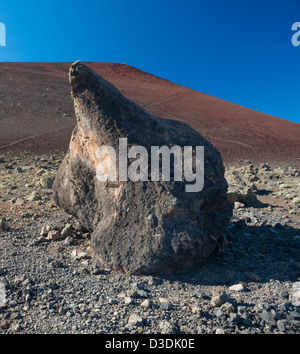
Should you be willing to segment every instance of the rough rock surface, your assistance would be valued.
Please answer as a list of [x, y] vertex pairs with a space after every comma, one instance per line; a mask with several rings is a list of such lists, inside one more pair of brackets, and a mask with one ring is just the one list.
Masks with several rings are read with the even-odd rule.
[[228, 185], [228, 189], [227, 196], [231, 203], [241, 203], [248, 206], [257, 206], [258, 203], [256, 194], [257, 188], [254, 183], [259, 179], [253, 170], [253, 166], [254, 165], [250, 164], [245, 166], [239, 167], [231, 167], [231, 169], [227, 169], [225, 173], [225, 177], [227, 181]]
[[[76, 217], [83, 226], [92, 233], [92, 245], [95, 255], [105, 267], [134, 274], [174, 271], [183, 271], [203, 262], [216, 248], [218, 241], [232, 214], [232, 208], [227, 199], [227, 183], [224, 177], [224, 167], [219, 152], [197, 132], [187, 124], [176, 121], [162, 119], [147, 113], [144, 109], [128, 100], [113, 86], [81, 62], [76, 62], [71, 67], [69, 75], [77, 120], [77, 125], [73, 132], [68, 152], [58, 172], [53, 186], [55, 202], [66, 211]], [[173, 181], [167, 182], [100, 182], [96, 177], [97, 167], [100, 161], [97, 152], [101, 145], [112, 146], [118, 152], [119, 138], [128, 138], [128, 147], [139, 144], [151, 152], [151, 146], [204, 146], [205, 156], [204, 189], [200, 192], [188, 194], [185, 190], [186, 183]]]

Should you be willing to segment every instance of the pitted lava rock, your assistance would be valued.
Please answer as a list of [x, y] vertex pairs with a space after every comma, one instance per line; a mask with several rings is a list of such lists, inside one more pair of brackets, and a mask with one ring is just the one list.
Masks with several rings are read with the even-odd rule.
[[[71, 66], [69, 76], [77, 121], [77, 125], [73, 131], [68, 152], [60, 167], [54, 183], [54, 197], [57, 204], [70, 214], [76, 217], [82, 225], [92, 233], [92, 246], [96, 257], [105, 267], [133, 274], [143, 273], [180, 272], [190, 269], [203, 262], [216, 248], [218, 241], [232, 214], [232, 207], [227, 198], [227, 183], [224, 177], [224, 166], [219, 152], [197, 132], [188, 125], [179, 121], [163, 119], [150, 114], [141, 107], [125, 98], [114, 86], [79, 61]], [[101, 145], [111, 146], [118, 152], [119, 138], [128, 138], [128, 146], [141, 145], [151, 152], [151, 146], [204, 146], [205, 160], [204, 188], [201, 192], [187, 193], [184, 182], [145, 181], [133, 182], [129, 180], [125, 182], [102, 182], [97, 179], [96, 173], [99, 162], [98, 150]]]

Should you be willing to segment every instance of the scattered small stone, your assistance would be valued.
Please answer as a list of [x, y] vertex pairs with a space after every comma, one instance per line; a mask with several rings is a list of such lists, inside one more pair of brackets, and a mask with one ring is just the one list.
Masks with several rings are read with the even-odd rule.
[[141, 304], [141, 306], [147, 308], [151, 308], [153, 306], [153, 302], [151, 300], [148, 299], [144, 300]]
[[300, 197], [297, 197], [293, 198], [293, 203], [298, 204], [300, 204]]
[[127, 326], [143, 326], [145, 323], [145, 319], [141, 316], [137, 314], [133, 314], [129, 317], [128, 321]]
[[124, 300], [125, 305], [128, 305], [133, 303], [133, 299], [130, 297], [125, 297]]
[[160, 308], [164, 310], [171, 310], [172, 308], [172, 303], [170, 301], [166, 301], [166, 302], [161, 303]]
[[237, 209], [244, 208], [245, 206], [245, 204], [240, 202], [234, 202], [234, 207]]
[[40, 235], [41, 236], [47, 236], [50, 230], [51, 229], [49, 225], [42, 227], [42, 229]]
[[170, 310], [172, 307], [172, 303], [166, 298], [159, 298], [160, 306], [161, 309], [166, 310]]
[[135, 290], [142, 290], [143, 288], [144, 287], [140, 284], [136, 282], [135, 282], [131, 284], [131, 288]]
[[50, 240], [46, 238], [47, 237], [41, 236], [37, 238], [35, 238], [37, 239], [33, 241], [33, 245], [37, 245], [41, 243], [47, 242]]
[[19, 332], [22, 328], [20, 324], [18, 323], [14, 323], [12, 324], [11, 325], [11, 326], [10, 330], [13, 332]]
[[22, 318], [21, 314], [19, 313], [21, 312], [13, 312], [10, 317], [10, 320], [13, 321], [17, 320]]
[[161, 282], [160, 280], [154, 277], [150, 276], [148, 281], [148, 285], [151, 286], [156, 286], [160, 284]]
[[295, 321], [300, 322], [300, 312], [296, 311], [290, 311], [288, 314], [287, 318], [292, 321]]
[[92, 267], [92, 272], [90, 272], [94, 275], [98, 275], [102, 274], [102, 271], [100, 267], [96, 264], [95, 263]]
[[210, 303], [212, 307], [219, 307], [228, 301], [229, 298], [225, 291], [222, 291], [218, 294], [212, 297]]
[[227, 314], [235, 312], [235, 309], [233, 305], [229, 302], [225, 302], [225, 303], [221, 305], [220, 309], [224, 312], [229, 313]]
[[53, 185], [54, 179], [56, 177], [52, 176], [51, 176], [47, 174], [43, 174], [43, 175], [40, 179], [40, 185], [44, 188], [51, 189]]
[[67, 238], [66, 236], [66, 238], [63, 242], [64, 245], [67, 246], [71, 246], [72, 242], [72, 238], [68, 236]]
[[71, 257], [77, 260], [81, 260], [86, 259], [91, 257], [86, 253], [83, 251], [76, 249], [74, 249], [71, 253]]
[[277, 323], [277, 327], [280, 332], [285, 332], [286, 330], [286, 328], [284, 322], [282, 320], [278, 320]]
[[217, 328], [215, 332], [215, 334], [225, 334], [225, 333], [224, 329], [220, 328]]
[[240, 323], [241, 319], [239, 315], [235, 313], [230, 313], [229, 316], [229, 322], [233, 323], [231, 324], [236, 324]]
[[260, 315], [261, 318], [266, 324], [274, 326], [276, 325], [275, 316], [274, 314], [269, 311], [263, 311]]
[[60, 236], [59, 231], [55, 230], [51, 231], [49, 231], [47, 237], [48, 241], [49, 240], [55, 241], [58, 240]]
[[291, 293], [290, 298], [290, 299], [294, 307], [295, 306], [300, 306], [300, 282], [297, 282], [292, 285]]
[[198, 298], [199, 299], [204, 299], [206, 296], [205, 292], [201, 290], [198, 289], [194, 291], [193, 296], [194, 297]]
[[0, 229], [5, 230], [3, 231], [8, 231], [9, 229], [9, 228], [4, 220], [4, 219], [1, 218], [0, 221]]
[[52, 268], [61, 268], [63, 267], [63, 263], [57, 260], [53, 260], [50, 264]]
[[65, 226], [61, 232], [61, 236], [63, 237], [67, 237], [72, 236], [72, 225], [70, 224], [69, 224], [65, 225]]
[[59, 315], [63, 316], [67, 314], [66, 313], [68, 312], [68, 309], [63, 307], [60, 307], [58, 311]]
[[215, 313], [216, 318], [217, 317], [220, 317], [224, 315], [224, 311], [223, 311], [219, 308], [218, 308]]
[[108, 301], [109, 304], [111, 304], [115, 305], [119, 303], [119, 301], [118, 300], [113, 298], [109, 298]]
[[169, 322], [165, 320], [159, 323], [159, 328], [161, 332], [161, 334], [174, 334], [178, 331], [177, 330], [176, 326], [175, 326]]
[[199, 314], [201, 311], [201, 307], [197, 306], [193, 306], [192, 309], [192, 313], [195, 314]]
[[33, 191], [31, 194], [26, 197], [26, 200], [31, 201], [38, 201], [42, 198], [41, 197], [37, 192]]
[[261, 280], [261, 279], [258, 275], [253, 272], [246, 272], [246, 277], [250, 280], [254, 282], [260, 282]]
[[229, 287], [229, 290], [232, 291], [237, 292], [241, 292], [245, 290], [244, 286], [243, 285], [239, 283], [240, 284], [236, 284]]
[[137, 291], [133, 289], [129, 289], [127, 292], [127, 296], [135, 299], [139, 297], [139, 295], [138, 291]]

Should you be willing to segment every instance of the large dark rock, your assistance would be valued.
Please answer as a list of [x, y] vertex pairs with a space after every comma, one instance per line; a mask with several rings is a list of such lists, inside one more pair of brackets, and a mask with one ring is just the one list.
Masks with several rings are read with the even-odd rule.
[[[139, 106], [125, 98], [117, 89], [81, 62], [76, 62], [71, 67], [69, 75], [77, 120], [77, 125], [73, 132], [68, 152], [60, 167], [53, 186], [56, 203], [67, 212], [75, 216], [83, 226], [92, 232], [92, 245], [95, 256], [105, 267], [134, 274], [142, 273], [179, 272], [193, 269], [214, 251], [218, 241], [232, 214], [232, 208], [227, 198], [227, 183], [224, 177], [224, 167], [219, 152], [197, 132], [185, 123], [162, 119], [152, 115]], [[198, 192], [186, 192], [187, 181], [151, 181], [149, 161], [149, 181], [101, 182], [98, 177], [98, 168], [102, 161], [98, 151], [101, 146], [110, 146], [119, 151], [119, 138], [128, 138], [128, 147], [139, 145], [144, 146], [151, 156], [151, 146], [204, 146], [205, 161], [204, 188]], [[175, 163], [171, 158], [172, 168]], [[129, 158], [128, 165], [133, 160]]]

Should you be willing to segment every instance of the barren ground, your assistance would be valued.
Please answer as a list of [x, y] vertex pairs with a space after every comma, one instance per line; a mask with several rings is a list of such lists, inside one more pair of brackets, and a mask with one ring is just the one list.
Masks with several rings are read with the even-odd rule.
[[[251, 167], [257, 188], [256, 195], [260, 203], [255, 207], [249, 206], [237, 207], [218, 248], [202, 267], [192, 273], [139, 276], [128, 276], [102, 269], [95, 263], [90, 245], [90, 234], [83, 230], [73, 218], [54, 205], [52, 198], [51, 181], [62, 159], [62, 155], [34, 155], [25, 153], [18, 156], [8, 152], [0, 157], [0, 217], [2, 221], [0, 233], [0, 279], [6, 289], [6, 305], [0, 308], [0, 333], [149, 333], [300, 333], [300, 307], [291, 296], [299, 286], [300, 267], [299, 192], [299, 170], [286, 166], [271, 168], [265, 166]], [[58, 232], [58, 240], [46, 239], [49, 230]], [[48, 228], [45, 236], [41, 236], [42, 229]], [[233, 167], [228, 165], [227, 170]]]

